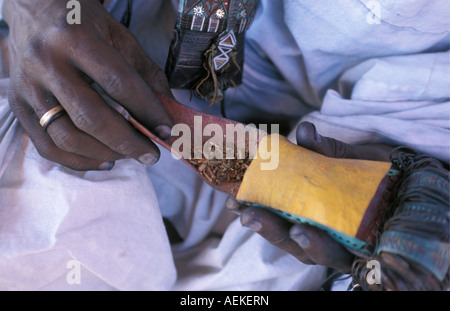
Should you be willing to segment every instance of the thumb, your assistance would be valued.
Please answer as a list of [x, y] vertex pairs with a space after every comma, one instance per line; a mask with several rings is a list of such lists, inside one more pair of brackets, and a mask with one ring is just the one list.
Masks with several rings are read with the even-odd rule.
[[327, 232], [315, 227], [305, 224], [298, 223], [291, 227], [289, 234], [291, 240], [295, 241], [300, 246], [304, 253], [304, 256], [308, 258], [317, 264], [327, 266], [338, 270], [344, 273], [349, 273], [351, 270], [352, 263], [354, 259], [354, 255], [347, 251], [347, 249], [331, 237]]
[[297, 144], [312, 151], [319, 153], [325, 156], [336, 158], [357, 158], [356, 151], [355, 152], [356, 147], [342, 142], [335, 139], [329, 137], [321, 136], [318, 132], [316, 128], [312, 123], [308, 122], [304, 122], [299, 124], [296, 133]]
[[389, 156], [392, 151], [392, 147], [387, 145], [378, 143], [379, 144], [354, 145], [348, 144], [333, 138], [323, 136], [319, 134], [315, 126], [311, 123], [307, 122], [299, 123], [296, 133], [297, 144], [300, 146], [328, 157], [337, 158], [356, 159], [360, 159], [380, 161], [389, 161]]

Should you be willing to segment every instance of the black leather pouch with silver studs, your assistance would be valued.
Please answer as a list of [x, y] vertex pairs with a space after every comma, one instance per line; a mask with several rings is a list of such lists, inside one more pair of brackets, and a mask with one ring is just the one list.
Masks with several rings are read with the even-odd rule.
[[191, 89], [196, 96], [204, 99], [212, 104], [220, 102], [223, 97], [223, 92], [230, 87], [235, 87], [241, 83], [244, 57], [244, 43], [245, 33], [254, 19], [258, 0], [181, 0], [179, 7], [174, 33], [165, 68], [170, 87], [174, 89]]

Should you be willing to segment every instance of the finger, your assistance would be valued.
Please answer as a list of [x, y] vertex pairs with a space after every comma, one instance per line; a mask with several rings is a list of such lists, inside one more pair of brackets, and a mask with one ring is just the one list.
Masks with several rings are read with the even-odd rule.
[[11, 108], [13, 112], [18, 119], [25, 130], [29, 135], [37, 151], [42, 157], [72, 169], [81, 171], [90, 170], [110, 170], [114, 164], [113, 162], [104, 162], [97, 160], [88, 158], [62, 150], [55, 144], [39, 123], [39, 119], [36, 115], [32, 107], [27, 104], [26, 101], [17, 97], [11, 88], [9, 99]]
[[342, 142], [333, 138], [323, 136], [319, 134], [315, 126], [311, 123], [307, 122], [302, 122], [297, 128], [296, 134], [297, 144], [308, 149], [329, 157], [338, 158], [357, 159], [361, 159], [379, 161], [388, 161], [392, 149], [390, 146], [381, 144], [361, 145], [353, 145]]
[[275, 246], [287, 252], [295, 257], [302, 262], [308, 264], [315, 264], [311, 259], [294, 240], [291, 239], [289, 235], [289, 231], [291, 224], [280, 217], [269, 211], [258, 207], [249, 207], [242, 210], [240, 218], [242, 225], [256, 232]]
[[243, 207], [243, 203], [242, 205], [235, 197], [231, 196], [229, 196], [226, 200], [225, 205], [228, 210], [238, 215], [240, 215], [242, 211]]
[[112, 42], [121, 42], [122, 44], [114, 46], [116, 49], [124, 58], [139, 74], [151, 88], [155, 92], [167, 98], [174, 100], [175, 99], [170, 89], [167, 78], [163, 70], [153, 61], [149, 57], [141, 46], [138, 40], [120, 23], [115, 22], [111, 23], [112, 33]]
[[354, 157], [352, 145], [349, 145], [335, 139], [327, 137], [321, 136], [317, 131], [315, 126], [311, 123], [307, 122], [304, 122], [299, 124], [296, 132], [297, 144], [308, 149], [329, 157], [338, 158], [350, 158]]
[[[77, 128], [74, 125], [67, 114], [63, 114], [48, 125], [47, 132], [58, 147], [68, 152], [77, 154], [81, 156], [105, 162], [113, 162], [124, 157], [120, 154], [115, 152], [91, 136], [81, 131]], [[57, 100], [50, 92], [46, 91], [39, 87], [33, 86], [31, 90], [27, 95], [27, 102], [32, 103], [36, 114], [40, 118], [46, 111], [61, 104]]]
[[53, 82], [46, 85], [53, 93], [58, 100], [65, 109], [74, 125], [81, 131], [86, 133], [102, 143], [115, 152], [122, 155], [133, 158], [146, 165], [151, 165], [157, 162], [160, 155], [159, 150], [153, 142], [140, 133], [119, 113], [108, 105], [95, 90], [91, 87], [75, 72], [70, 68], [64, 68], [61, 66], [58, 75], [50, 79], [45, 80]]
[[[76, 56], [75, 62], [79, 69], [90, 77], [112, 98], [120, 104], [137, 120], [161, 137], [168, 134], [167, 128], [172, 126], [172, 121], [169, 116], [162, 103], [156, 97], [152, 90], [134, 68], [127, 63], [121, 55], [103, 40], [97, 40], [95, 47], [89, 47], [89, 49], [79, 51]], [[91, 48], [96, 50], [95, 55], [91, 54]], [[105, 67], [105, 63], [110, 65]]]
[[47, 128], [47, 132], [58, 147], [66, 151], [80, 155], [88, 158], [113, 162], [124, 158], [124, 156], [114, 151], [93, 137], [79, 130], [72, 122], [67, 115], [65, 115], [53, 121]]
[[353, 262], [354, 256], [347, 251], [342, 245], [335, 240], [326, 232], [317, 228], [304, 224], [295, 224], [290, 230], [289, 234], [290, 238], [298, 244], [309, 258], [318, 264], [319, 264], [333, 268], [345, 273], [349, 273]]

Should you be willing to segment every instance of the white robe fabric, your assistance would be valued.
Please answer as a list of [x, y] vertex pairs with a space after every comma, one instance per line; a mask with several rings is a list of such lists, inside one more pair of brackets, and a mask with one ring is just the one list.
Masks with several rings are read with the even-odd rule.
[[[325, 278], [326, 267], [304, 265], [241, 225], [238, 219], [224, 208], [226, 195], [208, 186], [193, 172], [163, 149], [160, 161], [149, 169], [132, 160], [121, 160], [110, 172], [76, 172], [41, 158], [9, 109], [7, 101], [8, 78], [0, 81], [0, 290], [317, 290]], [[413, 5], [408, 1], [328, 1], [262, 0], [254, 24], [247, 34], [243, 85], [227, 92], [227, 110], [229, 117], [238, 120], [264, 120], [289, 123], [292, 127], [302, 119], [314, 122], [322, 134], [353, 143], [379, 142], [409, 145], [449, 163], [450, 156], [449, 17], [447, 0], [428, 1], [418, 0]], [[177, 1], [135, 0], [131, 28], [147, 52], [159, 65], [164, 66], [175, 16]], [[170, 246], [162, 220], [162, 215], [171, 221], [184, 241]], [[117, 18], [122, 15], [125, 0], [107, 1], [108, 10]], [[206, 104], [195, 99], [191, 102], [186, 92], [174, 91], [179, 101], [200, 109]], [[78, 282], [73, 282], [73, 270], [79, 267]], [[218, 107], [213, 107], [209, 112], [218, 113]]]

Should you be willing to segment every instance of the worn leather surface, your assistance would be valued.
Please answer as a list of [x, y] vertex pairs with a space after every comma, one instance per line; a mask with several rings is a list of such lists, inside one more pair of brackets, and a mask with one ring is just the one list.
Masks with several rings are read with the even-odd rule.
[[[202, 32], [176, 28], [174, 34], [167, 61], [165, 71], [171, 88], [176, 89], [194, 89], [199, 82], [209, 74], [204, 66], [205, 60], [205, 54], [218, 37], [218, 33]], [[229, 65], [217, 73], [219, 86], [223, 91], [232, 86], [236, 86], [240, 84], [242, 79], [242, 72], [244, 57], [244, 43], [245, 33], [241, 33], [236, 36], [237, 42], [236, 50], [233, 52], [234, 60], [229, 62]]]
[[[194, 145], [194, 135], [198, 135], [198, 131], [202, 133], [208, 125], [216, 125], [220, 127], [225, 136], [227, 130], [227, 124], [237, 130], [235, 135], [240, 135], [245, 129], [245, 125], [241, 123], [202, 112], [196, 110], [157, 94], [158, 98], [163, 104], [174, 124], [185, 124], [191, 129], [192, 139], [192, 145]], [[149, 138], [162, 146], [172, 152], [175, 156], [180, 157], [172, 148], [172, 144], [180, 137], [172, 137], [164, 140], [157, 136], [140, 124], [130, 116], [129, 121], [141, 132]], [[224, 183], [217, 185], [209, 182], [188, 160], [181, 158], [184, 163], [190, 167], [209, 184], [213, 187], [219, 190], [234, 196], [236, 196], [240, 186], [241, 182], [228, 183]], [[257, 140], [252, 142], [258, 144], [258, 141], [264, 137], [264, 133], [260, 132]], [[212, 137], [201, 135], [203, 144]], [[201, 117], [201, 123], [195, 122], [197, 117]]]

